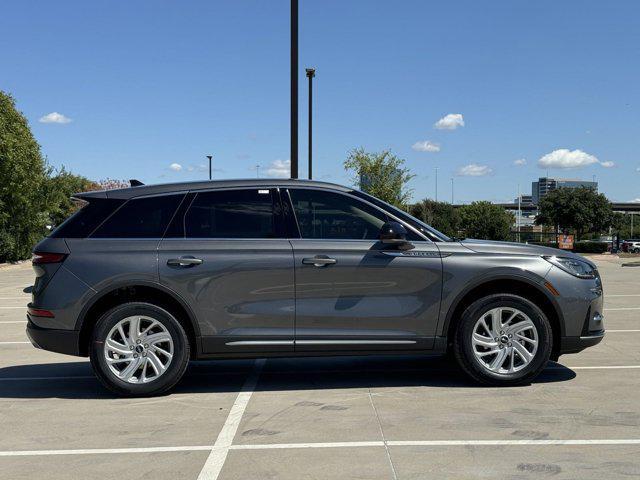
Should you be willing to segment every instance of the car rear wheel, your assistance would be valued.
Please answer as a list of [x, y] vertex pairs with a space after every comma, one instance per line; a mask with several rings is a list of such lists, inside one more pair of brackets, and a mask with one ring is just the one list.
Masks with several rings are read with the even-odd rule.
[[181, 378], [187, 366], [189, 358], [189, 343], [184, 329], [171, 313], [155, 305], [141, 302], [132, 302], [115, 307], [104, 314], [95, 325], [90, 351], [91, 364], [96, 375], [104, 386], [117, 394], [127, 396], [144, 396], [160, 394], [172, 388]]
[[544, 369], [551, 355], [552, 339], [552, 331], [546, 315], [532, 302], [522, 297], [511, 294], [496, 294], [479, 299], [470, 305], [464, 312], [458, 324], [454, 339], [454, 353], [458, 362], [465, 372], [475, 380], [485, 384], [496, 385], [516, 385], [530, 382]]

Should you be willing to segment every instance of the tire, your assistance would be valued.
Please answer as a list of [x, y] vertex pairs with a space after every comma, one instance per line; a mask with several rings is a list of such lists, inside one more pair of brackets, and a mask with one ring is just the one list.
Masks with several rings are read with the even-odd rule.
[[[456, 360], [467, 375], [476, 381], [485, 385], [504, 386], [520, 385], [530, 383], [545, 367], [551, 356], [553, 336], [549, 321], [541, 309], [525, 298], [511, 294], [494, 294], [479, 299], [465, 309], [455, 331], [453, 343], [453, 349]], [[498, 332], [495, 328], [495, 317], [500, 317], [504, 325]], [[509, 324], [505, 321], [515, 313], [515, 317]], [[506, 355], [501, 362], [500, 356]]]
[[[120, 396], [149, 396], [158, 395], [171, 389], [182, 377], [187, 367], [190, 356], [190, 346], [185, 330], [172, 314], [166, 310], [153, 304], [141, 302], [130, 302], [115, 307], [103, 314], [94, 327], [90, 349], [90, 358], [92, 367], [97, 377], [106, 388]], [[139, 336], [132, 333], [137, 330], [143, 333]], [[132, 325], [138, 325], [137, 329]]]

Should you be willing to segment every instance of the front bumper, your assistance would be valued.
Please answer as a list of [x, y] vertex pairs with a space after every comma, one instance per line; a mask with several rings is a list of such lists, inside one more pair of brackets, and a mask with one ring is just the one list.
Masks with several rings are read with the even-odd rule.
[[586, 336], [566, 337], [561, 337], [561, 354], [577, 353], [589, 347], [599, 344], [603, 339], [606, 333], [602, 331], [597, 333]]
[[69, 355], [80, 356], [79, 347], [79, 331], [71, 330], [60, 330], [56, 329], [40, 328], [30, 321], [28, 321], [26, 329], [26, 334], [33, 345], [38, 348], [50, 351]]

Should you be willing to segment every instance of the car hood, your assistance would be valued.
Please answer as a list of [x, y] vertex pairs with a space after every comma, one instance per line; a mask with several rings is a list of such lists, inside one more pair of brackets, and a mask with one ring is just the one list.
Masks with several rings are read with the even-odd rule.
[[474, 252], [481, 253], [524, 255], [549, 256], [560, 256], [574, 258], [585, 261], [594, 267], [593, 262], [585, 258], [572, 252], [564, 250], [537, 245], [508, 242], [474, 239], [464, 239], [460, 243]]

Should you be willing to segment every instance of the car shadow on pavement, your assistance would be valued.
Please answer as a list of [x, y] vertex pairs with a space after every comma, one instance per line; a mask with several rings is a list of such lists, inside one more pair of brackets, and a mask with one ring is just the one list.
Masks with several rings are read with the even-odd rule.
[[[493, 388], [480, 385], [467, 378], [452, 361], [442, 357], [412, 356], [372, 356], [346, 357], [287, 358], [269, 359], [262, 370], [256, 391], [280, 391], [398, 387], [472, 388], [483, 389]], [[73, 362], [11, 366], [0, 369], [0, 398], [40, 398], [103, 399], [116, 398], [102, 386], [94, 376], [87, 361]], [[254, 367], [255, 360], [215, 360], [191, 362], [185, 376], [169, 394], [239, 392], [245, 380]], [[568, 381], [576, 377], [575, 371], [550, 361], [549, 367], [540, 374], [533, 383], [537, 384]]]

